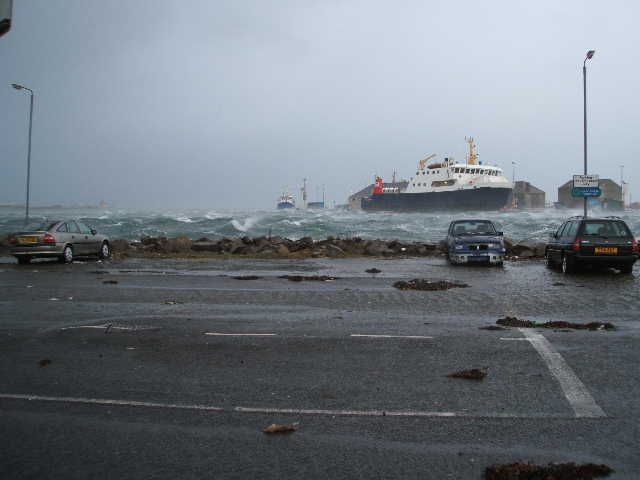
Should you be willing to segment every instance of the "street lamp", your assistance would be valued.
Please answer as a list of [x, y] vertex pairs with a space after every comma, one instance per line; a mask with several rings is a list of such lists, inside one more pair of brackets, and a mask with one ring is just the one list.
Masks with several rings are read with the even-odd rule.
[[30, 189], [30, 164], [31, 148], [32, 126], [33, 107], [34, 99], [34, 92], [29, 88], [19, 84], [13, 83], [12, 87], [17, 90], [25, 90], [29, 92], [30, 98], [29, 128], [28, 137], [27, 169], [26, 196], [26, 205], [25, 224], [29, 223], [29, 211]]
[[[584, 175], [587, 175], [587, 119], [586, 86], [586, 61], [592, 58], [595, 53], [595, 50], [589, 50], [586, 55], [585, 59], [583, 63], [583, 94], [584, 116], [584, 129], [583, 133], [584, 139]], [[587, 197], [584, 197], [584, 217], [586, 220], [587, 214]]]

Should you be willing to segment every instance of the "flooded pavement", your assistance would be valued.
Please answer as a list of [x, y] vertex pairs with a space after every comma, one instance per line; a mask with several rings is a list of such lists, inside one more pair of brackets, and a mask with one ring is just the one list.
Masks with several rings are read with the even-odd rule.
[[[639, 395], [640, 274], [590, 273], [568, 276], [546, 269], [541, 262], [512, 262], [501, 268], [450, 267], [443, 259], [359, 259], [331, 260], [135, 260], [60, 264], [39, 262], [26, 267], [5, 263], [0, 270], [0, 421], [7, 434], [0, 442], [0, 475], [10, 477], [27, 466], [57, 476], [94, 476], [105, 467], [119, 476], [179, 476], [186, 457], [196, 470], [221, 478], [252, 477], [370, 478], [379, 477], [479, 478], [489, 465], [519, 462], [607, 464], [616, 471], [611, 478], [635, 478], [640, 465], [635, 452], [640, 406], [634, 399]], [[438, 291], [398, 290], [393, 283], [415, 281], [465, 283], [469, 287]], [[485, 328], [508, 316], [553, 328]], [[269, 425], [296, 425], [295, 434], [266, 436], [262, 429]], [[567, 324], [614, 323], [615, 329], [571, 330]], [[324, 281], [289, 281], [300, 276]], [[463, 379], [449, 377], [453, 372], [464, 373]]]

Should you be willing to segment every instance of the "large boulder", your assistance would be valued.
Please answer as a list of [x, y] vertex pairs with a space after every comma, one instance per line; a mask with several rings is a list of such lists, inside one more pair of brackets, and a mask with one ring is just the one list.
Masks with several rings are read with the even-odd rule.
[[327, 256], [332, 258], [345, 256], [345, 252], [339, 247], [335, 245], [331, 244], [330, 244], [325, 247]]
[[529, 241], [525, 240], [516, 244], [511, 247], [510, 251], [512, 254], [522, 258], [538, 258], [544, 256], [546, 244], [542, 242]]
[[170, 253], [185, 253], [191, 251], [192, 244], [193, 244], [192, 240], [185, 236], [181, 236], [177, 237], [168, 239], [165, 245], [163, 245], [164, 250]]
[[379, 240], [370, 240], [366, 245], [364, 250], [365, 254], [373, 256], [384, 256], [393, 254], [395, 252], [388, 247], [386, 242]]
[[221, 251], [221, 246], [219, 242], [204, 240], [204, 242], [202, 239], [192, 243], [191, 250], [199, 252], [215, 252], [217, 253]]
[[131, 249], [131, 246], [129, 241], [124, 239], [114, 239], [110, 241], [111, 249], [114, 253], [121, 253], [126, 252]]

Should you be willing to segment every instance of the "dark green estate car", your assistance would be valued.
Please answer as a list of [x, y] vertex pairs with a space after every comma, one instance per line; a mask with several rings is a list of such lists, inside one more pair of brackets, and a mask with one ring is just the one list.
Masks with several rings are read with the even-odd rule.
[[545, 257], [549, 267], [560, 266], [564, 273], [571, 273], [581, 266], [602, 267], [610, 267], [618, 269], [623, 273], [631, 273], [635, 262], [638, 257], [638, 244], [626, 223], [618, 217], [590, 218], [573, 217], [563, 223], [557, 231], [552, 235], [545, 249]]
[[51, 257], [56, 258], [65, 263], [72, 263], [74, 256], [81, 256], [96, 255], [100, 258], [109, 258], [111, 251], [108, 236], [98, 234], [96, 230], [74, 220], [48, 222], [33, 230], [15, 233], [9, 237], [10, 249], [10, 254], [16, 257], [20, 264], [27, 264], [34, 258]]

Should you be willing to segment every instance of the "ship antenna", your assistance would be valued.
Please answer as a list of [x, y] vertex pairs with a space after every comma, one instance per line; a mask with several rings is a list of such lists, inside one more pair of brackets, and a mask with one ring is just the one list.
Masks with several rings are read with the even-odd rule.
[[470, 165], [476, 165], [477, 163], [477, 159], [478, 155], [477, 155], [475, 142], [473, 137], [465, 137], [465, 141], [468, 143], [469, 147], [469, 152], [467, 158], [467, 163]]

